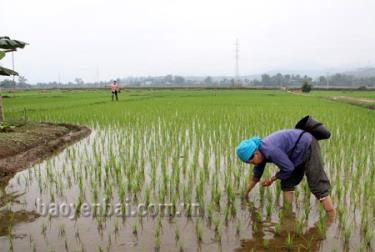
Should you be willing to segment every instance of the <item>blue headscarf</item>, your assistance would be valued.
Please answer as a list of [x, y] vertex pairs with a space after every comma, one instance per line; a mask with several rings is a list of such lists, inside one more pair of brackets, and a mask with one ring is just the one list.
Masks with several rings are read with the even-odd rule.
[[260, 137], [253, 137], [245, 140], [244, 140], [237, 146], [236, 151], [237, 155], [242, 162], [247, 162], [254, 153], [260, 146], [262, 142]]

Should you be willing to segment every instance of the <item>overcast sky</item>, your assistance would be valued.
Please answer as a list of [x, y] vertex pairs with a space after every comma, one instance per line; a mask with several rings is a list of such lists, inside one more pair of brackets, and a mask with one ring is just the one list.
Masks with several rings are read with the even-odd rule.
[[[128, 1], [102, 0], [0, 0], [0, 36], [4, 35], [30, 43], [25, 49], [18, 51], [15, 55], [15, 69], [33, 83], [43, 81], [72, 81], [79, 76], [85, 81], [108, 80], [112, 78], [129, 76], [174, 74], [179, 75], [235, 75], [235, 39], [239, 39], [240, 75], [254, 74], [274, 70], [321, 70], [333, 68], [357, 68], [375, 64], [375, 0], [313, 0], [309, 1], [297, 0], [233, 0], [229, 1], [211, 0], [136, 0]], [[6, 58], [0, 62], [2, 66], [11, 67], [11, 55], [7, 54]]]

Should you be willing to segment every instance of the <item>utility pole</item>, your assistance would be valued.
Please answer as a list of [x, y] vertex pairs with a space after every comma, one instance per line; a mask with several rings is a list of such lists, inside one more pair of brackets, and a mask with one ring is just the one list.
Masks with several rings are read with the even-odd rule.
[[328, 80], [329, 76], [329, 74], [328, 72], [326, 77], [327, 91], [329, 88], [329, 78]]
[[235, 48], [235, 85], [238, 86], [240, 85], [239, 78], [239, 43], [238, 39], [236, 39]]
[[96, 81], [99, 86], [100, 75], [99, 70], [99, 66], [97, 66], [96, 69]]
[[[12, 69], [14, 72], [14, 51], [12, 51]], [[13, 83], [14, 91], [16, 89], [15, 76], [14, 74], [13, 76]]]

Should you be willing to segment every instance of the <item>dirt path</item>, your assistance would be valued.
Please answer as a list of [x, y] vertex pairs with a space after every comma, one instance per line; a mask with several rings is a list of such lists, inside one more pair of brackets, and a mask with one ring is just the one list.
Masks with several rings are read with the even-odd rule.
[[295, 91], [291, 91], [289, 90], [286, 92], [294, 95], [303, 96], [308, 96], [302, 92], [298, 91], [300, 92]]
[[17, 172], [27, 168], [58, 152], [63, 150], [67, 146], [87, 136], [91, 133], [90, 129], [84, 126], [79, 126], [67, 124], [37, 123], [27, 123], [29, 124], [17, 128], [12, 132], [4, 133], [0, 133], [0, 179], [2, 180], [13, 175]]
[[375, 103], [375, 99], [364, 98], [358, 97], [342, 96], [333, 96], [335, 97], [331, 97], [331, 99], [336, 100], [343, 100], [355, 102], [368, 103]]

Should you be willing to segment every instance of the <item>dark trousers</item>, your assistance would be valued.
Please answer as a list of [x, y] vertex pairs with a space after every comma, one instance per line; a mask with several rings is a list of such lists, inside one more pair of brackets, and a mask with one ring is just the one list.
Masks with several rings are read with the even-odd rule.
[[299, 184], [303, 178], [304, 174], [306, 176], [309, 187], [311, 191], [318, 200], [329, 195], [329, 192], [331, 188], [329, 180], [324, 170], [321, 155], [320, 148], [319, 144], [314, 137], [310, 146], [307, 150], [305, 154], [304, 161], [301, 165], [297, 166], [289, 178], [281, 181], [281, 189], [284, 191], [294, 191], [295, 186]]
[[116, 91], [112, 91], [112, 102], [114, 100], [114, 96], [115, 96], [117, 101], [118, 101], [118, 92]]

